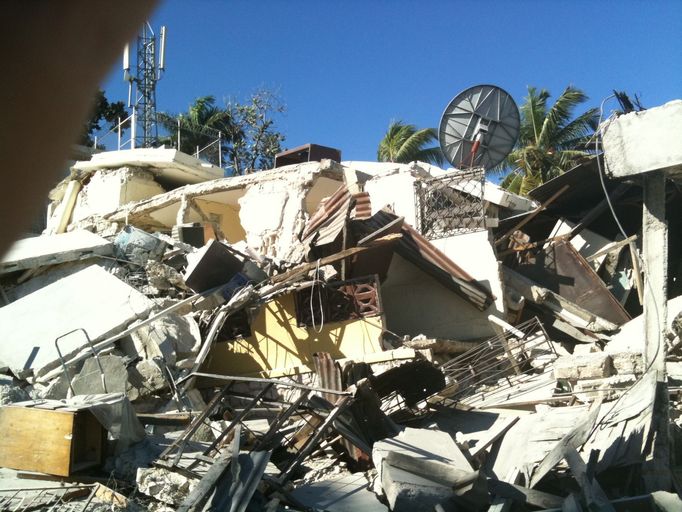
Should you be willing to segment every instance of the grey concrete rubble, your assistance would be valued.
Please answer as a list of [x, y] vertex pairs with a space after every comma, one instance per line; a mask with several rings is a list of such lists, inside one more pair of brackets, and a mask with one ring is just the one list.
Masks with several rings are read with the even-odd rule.
[[[484, 169], [446, 170], [421, 162], [399, 163], [310, 161], [228, 179], [221, 170], [169, 148], [150, 148], [103, 153], [81, 163], [51, 192], [45, 234], [18, 242], [0, 261], [0, 455], [2, 489], [24, 489], [26, 471], [45, 488], [57, 477], [84, 487], [98, 480], [97, 500], [133, 510], [464, 511], [611, 510], [674, 507], [682, 459], [675, 447], [682, 442], [682, 265], [682, 199], [679, 184], [679, 149], [667, 137], [679, 131], [679, 100], [651, 110], [619, 116], [602, 127], [605, 151], [520, 197], [485, 180]], [[647, 148], [652, 124], [667, 128], [666, 142], [655, 155]], [[608, 168], [604, 183], [620, 227], [604, 197], [599, 171]]]

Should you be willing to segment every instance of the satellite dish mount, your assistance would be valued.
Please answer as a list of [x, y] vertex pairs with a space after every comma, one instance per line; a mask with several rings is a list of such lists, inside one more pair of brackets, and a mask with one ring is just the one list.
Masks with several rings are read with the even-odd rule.
[[462, 169], [477, 167], [482, 167], [486, 170], [493, 168], [503, 161], [513, 148], [518, 138], [520, 122], [519, 110], [511, 96], [501, 88], [491, 85], [478, 85], [459, 93], [447, 106], [441, 118], [438, 135], [441, 149], [446, 158], [455, 168]]

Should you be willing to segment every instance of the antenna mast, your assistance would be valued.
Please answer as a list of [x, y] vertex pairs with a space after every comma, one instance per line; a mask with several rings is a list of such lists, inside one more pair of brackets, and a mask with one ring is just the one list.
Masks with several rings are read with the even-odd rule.
[[[160, 80], [165, 69], [165, 46], [166, 26], [161, 26], [158, 37], [154, 33], [149, 22], [145, 22], [137, 38], [137, 60], [136, 73], [133, 77], [130, 71], [129, 45], [125, 47], [123, 57], [124, 80], [129, 81], [128, 107], [133, 109], [131, 147], [152, 147], [156, 144], [158, 139], [156, 105], [156, 83]], [[133, 103], [133, 83], [135, 87], [135, 94]]]

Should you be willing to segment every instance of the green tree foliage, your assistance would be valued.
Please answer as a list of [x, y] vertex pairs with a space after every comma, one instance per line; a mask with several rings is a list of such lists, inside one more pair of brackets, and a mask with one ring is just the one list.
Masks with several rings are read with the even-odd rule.
[[574, 118], [574, 111], [579, 105], [587, 100], [587, 96], [579, 89], [569, 85], [551, 106], [547, 105], [551, 94], [545, 89], [539, 91], [534, 87], [528, 87], [528, 95], [520, 108], [521, 118], [519, 141], [499, 169], [512, 169], [502, 182], [501, 186], [521, 195], [527, 195], [532, 189], [570, 169], [590, 153], [588, 142], [595, 130], [598, 119], [598, 109], [593, 108]]
[[[162, 113], [157, 114], [160, 124], [172, 135], [160, 141], [166, 143], [187, 154], [194, 155], [198, 151], [202, 158], [216, 165], [219, 163], [218, 152], [226, 153], [230, 135], [234, 129], [229, 113], [215, 104], [215, 96], [204, 96], [196, 99], [188, 108], [187, 112], [173, 115]], [[221, 144], [218, 143], [221, 138]]]
[[233, 120], [234, 130], [232, 134], [232, 144], [228, 153], [231, 165], [235, 174], [243, 174], [257, 170], [273, 168], [275, 155], [281, 151], [281, 145], [285, 139], [284, 135], [274, 128], [273, 115], [285, 113], [285, 107], [277, 96], [272, 92], [260, 90], [250, 96], [247, 102], [240, 103], [233, 100], [227, 103], [226, 110]]
[[[111, 102], [107, 99], [103, 90], [98, 89], [94, 100], [91, 117], [85, 124], [80, 138], [78, 143], [87, 146], [94, 146], [94, 134], [104, 128], [109, 129], [117, 124], [119, 118], [122, 120], [128, 116], [124, 102], [120, 101], [116, 102]], [[104, 120], [107, 124], [104, 126], [101, 124]]]
[[231, 168], [233, 174], [243, 174], [257, 170], [271, 168], [274, 164], [274, 156], [280, 151], [284, 136], [274, 128], [273, 114], [284, 112], [285, 108], [274, 94], [268, 91], [256, 91], [245, 103], [229, 100], [224, 108], [216, 105], [215, 96], [198, 97], [189, 107], [187, 112], [173, 115], [159, 113], [159, 121], [171, 135], [163, 141], [177, 148], [179, 129], [180, 151], [194, 155], [199, 150], [200, 157], [216, 165], [220, 162], [226, 167]]
[[425, 147], [437, 140], [437, 134], [435, 129], [431, 128], [417, 129], [415, 125], [406, 124], [401, 121], [392, 121], [378, 147], [377, 156], [378, 161], [387, 162], [408, 163], [416, 160], [441, 165], [445, 162], [443, 155], [438, 146], [432, 147]]

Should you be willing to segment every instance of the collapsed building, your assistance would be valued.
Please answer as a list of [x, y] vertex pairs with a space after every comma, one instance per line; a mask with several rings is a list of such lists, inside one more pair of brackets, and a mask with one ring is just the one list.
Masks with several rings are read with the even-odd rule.
[[[68, 177], [51, 191], [45, 233], [18, 241], [0, 261], [1, 467], [0, 504], [13, 511], [30, 502], [42, 508], [184, 510], [677, 510], [680, 431], [678, 385], [681, 379], [682, 235], [678, 174], [682, 159], [673, 135], [652, 151], [639, 141], [652, 127], [680, 137], [682, 101], [610, 120], [602, 152], [521, 198], [486, 180], [483, 169], [445, 170], [428, 164], [310, 161], [237, 177], [222, 177], [222, 170], [169, 148], [101, 152], [73, 166]], [[665, 258], [652, 261], [651, 238], [664, 241]], [[667, 231], [651, 223], [652, 196]]]

